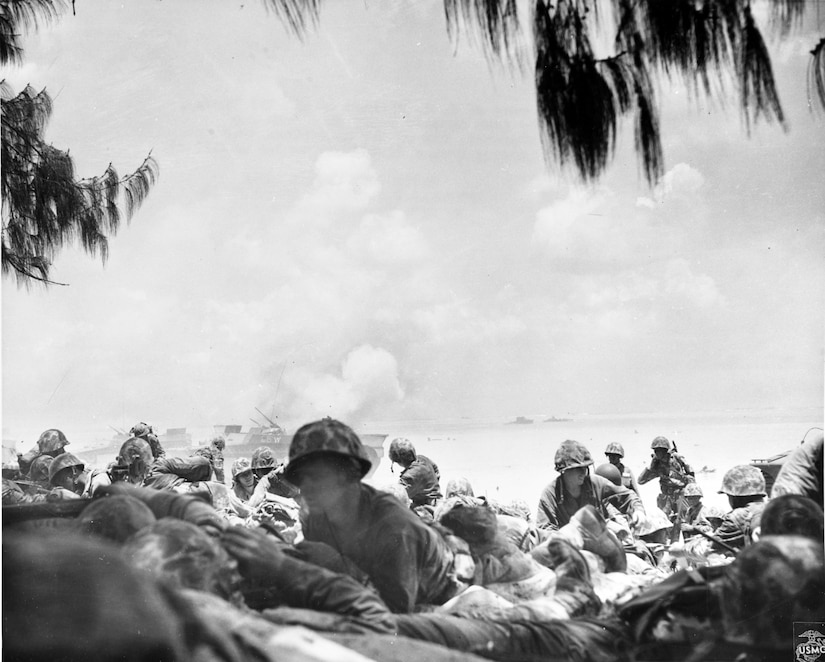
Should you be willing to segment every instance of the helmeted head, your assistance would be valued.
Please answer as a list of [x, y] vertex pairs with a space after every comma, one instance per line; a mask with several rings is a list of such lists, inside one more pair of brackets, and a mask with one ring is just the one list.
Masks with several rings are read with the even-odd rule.
[[809, 497], [793, 494], [786, 494], [771, 498], [767, 503], [762, 513], [760, 535], [801, 535], [822, 543], [823, 539], [824, 518], [822, 507]]
[[685, 487], [682, 494], [686, 497], [703, 497], [703, 492], [701, 488], [698, 484], [694, 482], [689, 482]]
[[249, 459], [244, 457], [236, 459], [232, 464], [231, 469], [231, 474], [233, 478], [235, 478], [240, 475], [249, 472], [251, 475], [252, 469], [251, 464]]
[[226, 441], [224, 437], [219, 435], [211, 439], [210, 445], [216, 449], [220, 451], [224, 450], [226, 445]]
[[130, 433], [133, 437], [144, 438], [149, 434], [153, 434], [153, 430], [152, 426], [148, 424], [143, 422], [139, 422], [130, 429]]
[[253, 452], [251, 460], [251, 470], [270, 468], [273, 468], [276, 463], [275, 457], [273, 452], [270, 447], [263, 446], [255, 449]]
[[669, 453], [673, 451], [673, 446], [672, 442], [663, 436], [656, 436], [651, 443], [651, 449], [655, 450], [658, 449], [662, 449]]
[[132, 437], [124, 442], [121, 447], [118, 457], [118, 465], [128, 468], [129, 482], [136, 483], [141, 483], [150, 470], [153, 460], [152, 450], [148, 442], [144, 439], [136, 437]]
[[30, 467], [28, 477], [32, 482], [47, 483], [49, 482], [49, 469], [54, 460], [53, 456], [47, 455], [42, 455], [35, 458]]
[[620, 443], [616, 442], [610, 442], [606, 447], [604, 452], [606, 456], [610, 459], [611, 463], [614, 463], [614, 458], [610, 456], [615, 456], [620, 459], [620, 458], [624, 457], [625, 453], [623, 447]]
[[94, 499], [83, 510], [75, 520], [75, 528], [80, 534], [105, 539], [119, 543], [123, 543], [135, 533], [145, 527], [155, 522], [156, 518], [151, 509], [142, 501], [134, 496], [128, 495], [113, 494], [103, 498]]
[[41, 434], [37, 442], [39, 452], [43, 454], [50, 454], [54, 456], [63, 452], [63, 448], [69, 443], [63, 432], [57, 429], [48, 429]]
[[750, 465], [737, 465], [727, 471], [724, 475], [719, 493], [722, 493], [732, 497], [766, 496], [766, 484], [764, 476], [761, 471], [757, 467]]
[[70, 490], [74, 490], [76, 485], [75, 481], [85, 467], [84, 463], [71, 453], [63, 453], [55, 457], [49, 468], [49, 481], [52, 486], [57, 487], [63, 487]]
[[726, 515], [727, 511], [720, 507], [715, 505], [703, 506], [702, 514], [715, 529], [719, 526]]
[[577, 441], [571, 440], [565, 440], [556, 451], [554, 460], [556, 472], [563, 473], [569, 469], [589, 466], [593, 464], [593, 460], [589, 451], [584, 445]]
[[396, 438], [391, 441], [388, 454], [391, 461], [405, 467], [407, 467], [416, 460], [417, 454], [414, 445], [407, 438]]
[[336, 420], [329, 418], [304, 425], [294, 434], [289, 450], [289, 461], [285, 471], [285, 478], [294, 484], [298, 484], [296, 480], [296, 473], [302, 464], [315, 457], [324, 456], [335, 458], [344, 458], [352, 461], [358, 466], [361, 479], [367, 474], [372, 464], [362, 443], [356, 433], [348, 426]]
[[594, 471], [594, 473], [608, 480], [612, 483], [618, 486], [622, 486], [622, 480], [621, 473], [616, 466], [611, 463], [605, 463], [598, 466]]
[[457, 495], [461, 495], [473, 497], [474, 494], [472, 486], [468, 479], [464, 477], [448, 480], [445, 490], [445, 499]]
[[636, 529], [636, 534], [641, 538], [647, 542], [660, 543], [664, 543], [673, 525], [667, 515], [659, 508], [648, 509], [647, 513], [639, 524]]
[[152, 575], [165, 585], [177, 588], [200, 590], [215, 594], [239, 606], [243, 600], [239, 591], [241, 579], [237, 569], [237, 563], [216, 540], [195, 524], [172, 518], [162, 518], [137, 532], [123, 546], [123, 554], [138, 569]]

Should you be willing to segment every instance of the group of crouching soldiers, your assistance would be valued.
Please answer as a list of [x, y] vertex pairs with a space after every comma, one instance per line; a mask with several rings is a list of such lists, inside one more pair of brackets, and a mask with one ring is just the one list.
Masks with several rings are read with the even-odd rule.
[[691, 524], [690, 507], [671, 514], [645, 508], [636, 491], [623, 485], [620, 472], [591, 471], [592, 456], [580, 442], [564, 441], [554, 455], [557, 476], [542, 492], [535, 519], [523, 503], [498, 503], [475, 495], [467, 479], [451, 480], [442, 494], [438, 467], [403, 438], [392, 441], [389, 459], [403, 468], [398, 483], [378, 488], [365, 480], [372, 464], [357, 434], [345, 424], [328, 418], [303, 425], [292, 438], [286, 463], [278, 463], [267, 447], [232, 462], [228, 485], [224, 484], [222, 439], [191, 458], [170, 458], [136, 426], [107, 470], [91, 470], [65, 449], [67, 442], [59, 430], [46, 431], [32, 456], [19, 458], [18, 474], [3, 476], [3, 653], [11, 660], [414, 660], [425, 656], [432, 660], [762, 660], [793, 655], [795, 623], [815, 624], [804, 633], [812, 638], [825, 618], [825, 569], [823, 565], [822, 434], [814, 435], [793, 452], [768, 496], [762, 472], [746, 464], [730, 469], [721, 483], [732, 509], [713, 521]]

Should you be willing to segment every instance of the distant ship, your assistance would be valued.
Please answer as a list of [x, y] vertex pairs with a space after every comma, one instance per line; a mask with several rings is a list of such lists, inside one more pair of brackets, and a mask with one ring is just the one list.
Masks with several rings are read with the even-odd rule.
[[515, 420], [507, 422], [509, 423], [507, 424], [531, 424], [534, 422], [533, 419], [527, 418], [523, 416], [518, 416]]
[[573, 419], [567, 418], [558, 418], [554, 416], [552, 416], [544, 420], [545, 423], [566, 422], [572, 422]]

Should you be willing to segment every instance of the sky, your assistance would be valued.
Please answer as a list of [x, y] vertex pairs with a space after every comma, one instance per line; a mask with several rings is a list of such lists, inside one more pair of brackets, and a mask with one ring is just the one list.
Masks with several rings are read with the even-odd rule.
[[45, 138], [73, 156], [79, 177], [101, 174], [110, 161], [122, 175], [136, 169], [151, 150], [161, 176], [132, 222], [111, 239], [106, 266], [72, 246], [57, 257], [50, 277], [68, 286], [19, 288], [9, 277], [2, 282], [2, 410], [3, 438], [33, 439], [48, 426], [86, 437], [147, 420], [158, 428], [251, 422], [259, 408], [289, 428], [328, 414], [354, 424], [374, 420], [514, 417], [523, 414], [609, 413], [823, 407], [825, 276], [825, 114], [810, 111], [806, 91], [808, 53], [824, 30], [825, 17], [810, 16], [790, 37], [768, 41], [788, 128], [759, 121], [748, 133], [734, 99], [691, 97], [678, 81], [658, 80], [666, 174], [652, 187], [645, 182], [634, 154], [632, 124], [622, 125], [613, 161], [599, 182], [586, 186], [542, 155], [532, 75], [487, 62], [466, 38], [451, 43], [439, 1], [326, 2], [317, 27], [297, 40], [261, 2], [201, 1], [87, 2], [24, 39], [25, 63], [2, 74], [16, 92], [28, 83], [51, 94], [55, 105]]

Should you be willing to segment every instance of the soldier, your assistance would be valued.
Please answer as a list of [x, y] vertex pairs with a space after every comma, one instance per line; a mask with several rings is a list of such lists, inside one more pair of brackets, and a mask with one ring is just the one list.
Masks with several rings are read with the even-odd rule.
[[567, 524], [575, 513], [584, 506], [592, 505], [606, 520], [609, 516], [606, 505], [608, 499], [629, 521], [635, 527], [641, 522], [645, 513], [642, 502], [636, 493], [599, 475], [590, 475], [588, 467], [593, 464], [593, 459], [588, 449], [578, 441], [566, 440], [560, 446], [555, 455], [555, 468], [559, 475], [545, 487], [540, 499], [536, 523], [539, 529], [556, 530]]
[[644, 469], [638, 479], [638, 484], [644, 484], [658, 477], [661, 491], [657, 498], [657, 506], [673, 520], [679, 512], [684, 487], [689, 483], [694, 481], [694, 472], [681, 455], [677, 453], [674, 444], [664, 436], [657, 436], [650, 445], [653, 451], [652, 460], [650, 466]]
[[702, 504], [703, 492], [700, 486], [695, 483], [689, 483], [684, 487], [683, 495], [686, 502], [686, 506], [681, 513], [681, 532], [686, 539], [702, 532], [709, 533], [715, 528], [707, 517], [707, 508]]
[[617, 467], [621, 475], [621, 482], [623, 486], [634, 491], [639, 495], [639, 488], [634, 475], [630, 468], [621, 461], [625, 454], [623, 447], [620, 443], [612, 442], [607, 445], [604, 451], [609, 463]]
[[276, 463], [274, 455], [270, 447], [258, 447], [253, 453], [251, 464], [252, 471], [256, 481], [254, 492], [248, 503], [251, 508], [255, 508], [266, 500], [267, 493], [284, 498], [295, 499], [299, 493], [298, 489], [284, 478], [284, 463]]
[[57, 429], [48, 429], [41, 434], [37, 442], [37, 446], [29, 451], [25, 454], [18, 454], [18, 463], [21, 474], [28, 474], [35, 459], [41, 456], [48, 456], [53, 458], [64, 452], [64, 447], [70, 443], [63, 432]]
[[226, 443], [224, 436], [217, 436], [212, 439], [210, 443], [212, 454], [212, 466], [215, 478], [216, 481], [224, 484], [225, 480], [224, 467], [224, 457], [223, 453]]
[[403, 469], [399, 479], [400, 484], [404, 487], [411, 501], [411, 506], [414, 510], [421, 506], [435, 506], [441, 495], [439, 483], [440, 479], [440, 473], [436, 464], [425, 456], [417, 454], [414, 445], [406, 438], [397, 438], [392, 441], [389, 448], [389, 457], [391, 462], [399, 464]]
[[141, 422], [131, 428], [130, 433], [133, 437], [144, 439], [150, 446], [153, 458], [158, 459], [165, 456], [165, 452], [158, 438], [155, 434], [151, 425]]

